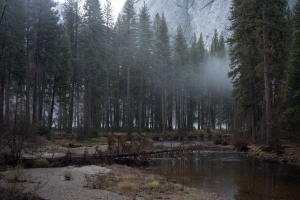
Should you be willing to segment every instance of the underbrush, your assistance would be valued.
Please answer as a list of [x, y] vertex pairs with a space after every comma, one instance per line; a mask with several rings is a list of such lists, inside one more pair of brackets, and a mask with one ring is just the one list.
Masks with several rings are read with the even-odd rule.
[[35, 194], [35, 193], [39, 186], [35, 187], [35, 190], [31, 191], [26, 190], [25, 183], [27, 181], [24, 173], [23, 172], [23, 167], [21, 166], [17, 166], [13, 168], [10, 168], [8, 172], [2, 173], [0, 175], [0, 199], [3, 200], [32, 199], [38, 199]]

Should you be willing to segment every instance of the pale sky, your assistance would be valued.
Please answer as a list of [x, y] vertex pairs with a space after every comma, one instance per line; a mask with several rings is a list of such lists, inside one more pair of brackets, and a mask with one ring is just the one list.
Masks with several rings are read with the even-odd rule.
[[[126, 0], [111, 0], [111, 2], [113, 9], [113, 13], [115, 21], [116, 21], [117, 18], [119, 13], [121, 10]], [[100, 0], [101, 6], [103, 8], [106, 1], [107, 0]], [[55, 1], [64, 3], [66, 1], [64, 0], [55, 0]]]

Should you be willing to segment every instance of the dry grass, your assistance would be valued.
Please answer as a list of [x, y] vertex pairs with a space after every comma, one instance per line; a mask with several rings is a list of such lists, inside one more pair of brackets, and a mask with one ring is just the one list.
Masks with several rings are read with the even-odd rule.
[[155, 189], [159, 188], [160, 185], [158, 181], [153, 181], [149, 183], [148, 182], [148, 187], [151, 189]]
[[127, 175], [122, 175], [120, 176], [120, 180], [135, 180], [139, 177], [135, 174], [125, 174]]
[[156, 180], [155, 179], [153, 176], [148, 176], [148, 178], [147, 176], [145, 180], [148, 182], [152, 182]]
[[125, 182], [121, 182], [118, 184], [118, 188], [122, 190], [136, 190], [137, 188], [136, 184], [132, 182], [126, 181]]

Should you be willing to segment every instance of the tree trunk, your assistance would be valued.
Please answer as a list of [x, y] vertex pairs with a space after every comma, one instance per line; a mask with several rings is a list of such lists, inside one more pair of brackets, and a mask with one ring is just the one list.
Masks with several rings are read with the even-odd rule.
[[274, 144], [274, 137], [273, 137], [271, 125], [272, 117], [271, 108], [272, 110], [271, 99], [271, 89], [270, 74], [270, 70], [268, 54], [267, 39], [267, 34], [268, 34], [266, 25], [267, 21], [266, 14], [266, 1], [264, 1], [263, 4], [263, 48], [264, 68], [264, 79], [265, 97], [264, 95], [265, 101], [265, 115], [266, 125], [267, 141], [267, 145], [273, 146]]
[[72, 84], [72, 88], [70, 92], [70, 97], [69, 112], [68, 123], [68, 127], [67, 134], [72, 134], [73, 123], [74, 107], [74, 91], [72, 90], [75, 86], [74, 77], [74, 73], [71, 79]]
[[10, 73], [8, 69], [7, 72], [7, 73], [5, 77], [5, 132], [11, 131], [10, 130]]
[[201, 109], [200, 104], [201, 106], [200, 98], [198, 95], [197, 104], [197, 129], [200, 130], [201, 129], [201, 125], [200, 121], [201, 123], [201, 117], [200, 119], [201, 115]]
[[36, 49], [36, 54], [37, 54], [36, 56], [35, 71], [34, 88], [33, 95], [32, 113], [33, 111], [32, 116], [32, 122], [34, 125], [37, 121], [37, 111], [38, 95], [38, 62], [39, 64], [38, 57], [38, 52]]
[[48, 123], [48, 128], [47, 137], [50, 141], [51, 136], [52, 124], [53, 117], [53, 113], [55, 101], [55, 92], [56, 88], [55, 83], [54, 84], [51, 97], [51, 102], [49, 114]]
[[250, 91], [251, 107], [251, 122], [252, 142], [254, 145], [256, 142], [256, 120], [255, 109], [255, 105], [254, 101], [255, 103], [254, 92], [254, 88], [252, 84], [250, 84]]
[[201, 99], [201, 130], [204, 130], [204, 100], [202, 96]]
[[131, 105], [130, 88], [130, 67], [128, 63], [127, 68], [127, 134], [130, 138], [131, 136], [131, 120], [132, 122], [131, 117]]
[[30, 27], [29, 22], [30, 15], [29, 8], [30, 1], [28, 0], [27, 1], [27, 21], [26, 38], [26, 118], [30, 123], [30, 62], [29, 58], [30, 60], [29, 37], [29, 31]]
[[91, 95], [91, 81], [90, 79], [91, 75], [91, 71], [90, 67], [88, 67], [87, 72], [87, 77], [88, 77], [85, 83], [86, 90], [85, 93], [85, 109], [84, 120], [84, 124], [85, 134], [88, 136], [90, 136], [91, 130], [91, 119], [92, 121], [91, 114], [92, 109], [91, 106], [91, 100], [92, 102]]

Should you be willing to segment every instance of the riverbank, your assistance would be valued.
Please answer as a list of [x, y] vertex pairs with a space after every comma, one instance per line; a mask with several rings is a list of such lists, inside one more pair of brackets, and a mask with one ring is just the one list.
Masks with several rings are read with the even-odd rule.
[[[5, 192], [14, 192], [15, 196], [21, 193], [37, 197], [41, 199], [54, 200], [62, 199], [66, 200], [76, 199], [80, 200], [93, 199], [122, 200], [137, 199], [141, 200], [152, 199], [170, 199], [191, 200], [195, 199], [212, 200], [223, 200], [215, 194], [191, 188], [186, 187], [169, 178], [149, 173], [145, 170], [119, 165], [113, 165], [104, 167], [94, 166], [86, 166], [78, 168], [72, 166], [60, 168], [19, 169], [0, 173], [0, 187], [9, 186]], [[6, 199], [2, 197], [1, 199]]]
[[209, 149], [212, 148], [216, 148], [225, 151], [236, 152], [245, 154], [249, 156], [252, 156], [264, 161], [271, 162], [276, 162], [284, 164], [290, 164], [295, 165], [300, 167], [300, 145], [296, 142], [288, 140], [281, 139], [279, 143], [279, 154], [277, 154], [277, 153], [274, 149], [266, 147], [263, 145], [255, 144], [251, 144], [246, 147], [248, 147], [248, 151], [244, 151], [240, 152], [236, 150], [235, 150], [233, 145], [216, 145], [212, 142], [206, 142], [205, 147]]
[[[150, 171], [143, 169], [133, 168], [121, 165], [106, 165], [102, 167], [96, 166], [87, 166], [79, 168], [75, 167], [28, 169], [11, 170], [6, 172], [0, 173], [0, 190], [0, 194], [6, 193], [17, 194], [29, 194], [40, 197], [42, 199], [133, 199], [193, 199], [222, 200], [217, 194], [209, 193], [203, 190], [189, 188], [166, 176], [160, 176]], [[107, 149], [107, 145], [102, 145], [95, 143], [80, 144], [75, 148], [68, 148], [70, 141], [50, 142], [44, 141], [44, 148], [39, 148], [40, 151], [29, 150], [25, 149], [23, 155], [27, 157], [40, 156], [49, 158], [65, 155], [69, 151], [73, 154], [83, 155], [87, 151], [91, 156], [95, 151], [95, 147], [104, 151]], [[274, 151], [266, 152], [261, 150], [260, 145], [248, 145], [250, 151], [241, 153], [247, 156], [255, 156], [262, 160], [270, 161], [283, 162], [282, 158], [287, 159], [286, 163], [299, 163], [300, 153], [300, 148], [297, 144], [285, 142], [281, 143], [282, 151], [278, 157]], [[209, 142], [201, 143], [203, 150], [210, 150], [225, 151], [230, 153], [237, 152], [232, 145], [216, 145], [211, 141]], [[1, 191], [4, 187], [9, 188], [4, 191]], [[4, 199], [0, 195], [0, 199]]]

